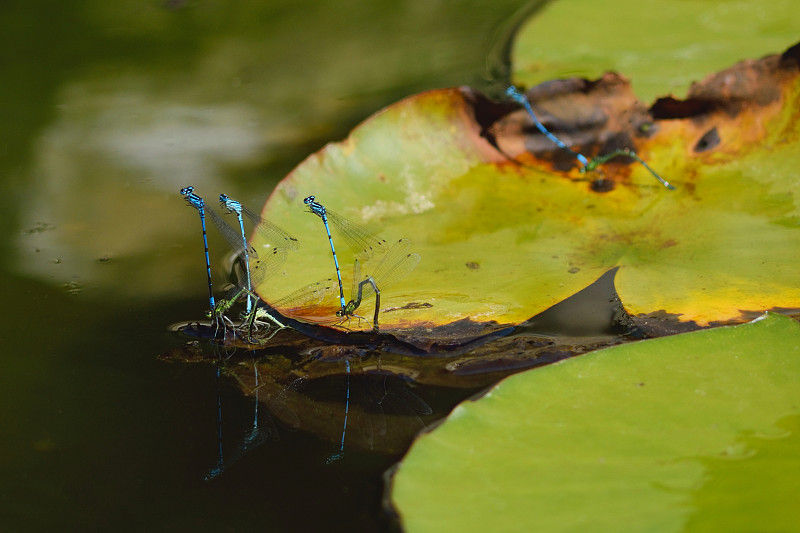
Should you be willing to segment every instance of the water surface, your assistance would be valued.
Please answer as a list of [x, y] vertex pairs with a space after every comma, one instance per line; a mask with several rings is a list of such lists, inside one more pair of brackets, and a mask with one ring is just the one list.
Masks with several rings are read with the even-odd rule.
[[[197, 213], [186, 207], [177, 190], [190, 184], [210, 194], [221, 190], [251, 206], [260, 207], [279, 178], [324, 143], [344, 137], [350, 128], [383, 106], [420, 90], [466, 84], [485, 85], [486, 59], [509, 17], [522, 8], [523, 1], [477, 2], [262, 1], [235, 3], [210, 0], [30, 2], [5, 1], [0, 21], [3, 79], [0, 89], [0, 177], [3, 181], [1, 250], [4, 317], [0, 433], [0, 515], [7, 530], [314, 530], [388, 530], [393, 524], [381, 513], [382, 474], [398, 457], [356, 452], [334, 465], [324, 465], [332, 443], [286, 428], [209, 483], [202, 477], [217, 461], [217, 386], [214, 366], [165, 363], [156, 357], [187, 341], [166, 330], [169, 323], [202, 317], [206, 302]], [[220, 386], [226, 447], [252, 426], [253, 403], [225, 379]], [[224, 257], [224, 241], [212, 234], [212, 257]]]

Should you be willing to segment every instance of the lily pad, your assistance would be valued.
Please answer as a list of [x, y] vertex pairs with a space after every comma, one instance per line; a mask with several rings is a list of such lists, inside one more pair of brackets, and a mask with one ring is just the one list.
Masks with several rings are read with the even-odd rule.
[[800, 488], [797, 467], [800, 456], [800, 324], [781, 315], [769, 314], [751, 323], [684, 334], [611, 348], [509, 377], [480, 399], [460, 404], [439, 428], [418, 438], [394, 475], [390, 494], [406, 531], [592, 531], [793, 530], [800, 521], [796, 498]]
[[530, 86], [560, 78], [580, 77], [595, 79], [610, 71], [623, 73], [632, 80], [635, 93], [643, 101], [652, 101], [655, 97], [673, 94], [683, 97], [690, 84], [743, 58], [760, 57], [768, 51], [783, 49], [800, 35], [800, 19], [791, 15], [797, 8], [793, 0], [779, 0], [767, 3], [756, 0], [742, 0], [735, 2], [709, 2], [697, 0], [615, 0], [600, 2], [589, 0], [571, 0], [567, 2], [550, 2], [524, 24], [516, 36], [512, 54], [513, 77], [516, 83]]
[[[554, 101], [550, 111], [563, 131], [576, 134], [570, 142], [591, 156], [624, 147], [634, 149], [678, 188], [674, 192], [663, 189], [641, 165], [618, 159], [600, 167], [601, 173], [585, 175], [557, 149], [536, 150], [542, 143], [523, 111], [508, 103], [492, 103], [469, 89], [436, 90], [408, 98], [371, 117], [342, 142], [330, 144], [311, 156], [280, 183], [265, 206], [262, 215], [290, 229], [302, 242], [301, 250], [291, 256], [282, 274], [259, 284], [257, 293], [287, 316], [297, 316], [296, 308], [280, 299], [317, 280], [336, 277], [329, 246], [321, 220], [304, 208], [303, 199], [308, 195], [389, 240], [409, 238], [422, 259], [411, 275], [382, 294], [381, 329], [408, 336], [436, 338], [444, 328], [475, 336], [522, 322], [582, 289], [608, 271], [618, 266], [617, 287], [623, 304], [632, 315], [666, 314], [702, 326], [714, 323], [744, 321], [763, 310], [800, 308], [800, 207], [795, 191], [800, 184], [798, 138], [798, 48], [782, 55], [741, 63], [694, 86], [687, 100], [663, 100], [648, 110], [634, 98], [626, 79], [612, 75], [591, 83], [581, 80], [544, 86], [532, 98], [545, 94]], [[302, 315], [304, 320], [336, 323], [338, 288]], [[338, 250], [345, 288], [349, 287], [355, 255], [340, 240]], [[370, 329], [370, 322], [353, 320], [344, 325], [351, 329]], [[371, 301], [357, 310], [364, 317], [372, 316]], [[265, 254], [269, 244], [255, 240], [256, 249]]]

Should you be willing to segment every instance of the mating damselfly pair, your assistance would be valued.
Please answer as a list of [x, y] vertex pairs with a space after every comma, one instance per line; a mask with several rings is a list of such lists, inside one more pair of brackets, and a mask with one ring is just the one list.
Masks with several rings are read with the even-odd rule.
[[[290, 252], [298, 249], [299, 241], [284, 230], [262, 218], [225, 195], [219, 197], [221, 207], [237, 216], [239, 232], [232, 228], [222, 217], [212, 210], [207, 211], [203, 199], [194, 193], [194, 187], [185, 187], [181, 192], [189, 204], [198, 210], [202, 224], [208, 285], [210, 316], [223, 326], [230, 322], [226, 314], [240, 298], [247, 299], [241, 323], [247, 325], [249, 333], [262, 325], [268, 325], [273, 334], [284, 327], [283, 318], [272, 311], [272, 307], [301, 309], [318, 306], [326, 297], [337, 298], [339, 303], [327, 318], [327, 322], [342, 325], [353, 318], [363, 319], [356, 314], [364, 301], [375, 298], [375, 308], [372, 320], [373, 330], [378, 331], [381, 292], [409, 275], [420, 263], [420, 255], [411, 252], [411, 242], [403, 238], [389, 242], [330, 210], [313, 196], [306, 197], [303, 202], [309, 212], [320, 218], [326, 233], [336, 276], [311, 283], [268, 305], [255, 296], [255, 287], [280, 270]], [[205, 220], [206, 212], [244, 264], [241, 286], [232, 298], [214, 301]], [[591, 172], [614, 157], [624, 156], [640, 163], [667, 189], [674, 188], [634, 152], [623, 149], [589, 159], [563, 142], [542, 125], [526, 96], [511, 86], [506, 94], [524, 107], [537, 129], [558, 147], [570, 153], [580, 164], [582, 173]], [[346, 393], [341, 437], [336, 452], [329, 457], [329, 462], [343, 456], [350, 406], [351, 360], [346, 356], [336, 362], [345, 366]], [[343, 242], [353, 253], [352, 266], [353, 272], [350, 299], [346, 300], [341, 266], [335, 245]], [[244, 218], [254, 225], [253, 234], [266, 244], [258, 249], [246, 238]], [[252, 431], [244, 441], [246, 449], [258, 434], [258, 418], [256, 410]], [[218, 463], [208, 476], [213, 477], [222, 472], [224, 463], [220, 446]], [[309, 322], [327, 323], [314, 318]]]
[[[298, 239], [222, 193], [219, 198], [222, 207], [230, 213], [236, 214], [239, 224], [238, 233], [214, 209], [208, 209], [202, 197], [194, 193], [194, 188], [190, 186], [180, 190], [189, 205], [197, 209], [201, 221], [209, 296], [209, 316], [213, 318], [214, 324], [226, 332], [228, 324], [238, 329], [246, 326], [248, 340], [254, 341], [253, 331], [262, 325], [270, 326], [271, 333], [265, 340], [286, 327], [268, 305], [264, 304], [254, 293], [254, 287], [278, 271], [286, 260], [288, 252], [299, 247]], [[373, 330], [378, 332], [381, 290], [389, 287], [406, 277], [419, 263], [420, 255], [410, 252], [411, 242], [407, 239], [400, 239], [389, 246], [385, 240], [374, 235], [364, 228], [333, 212], [310, 196], [303, 201], [310, 211], [322, 220], [328, 239], [335, 267], [337, 285], [327, 280], [315, 282], [272, 304], [276, 306], [309, 305], [318, 304], [338, 287], [339, 307], [330, 321], [340, 325], [353, 318], [363, 319], [355, 313], [364, 301], [375, 295]], [[217, 301], [214, 298], [208, 242], [205, 219], [207, 213], [233, 250], [243, 261], [244, 283], [230, 299]], [[355, 251], [352, 283], [351, 300], [345, 301], [340, 267], [331, 228]], [[350, 401], [350, 362], [345, 358], [346, 376], [346, 394], [341, 438], [337, 451], [328, 458], [328, 463], [343, 457]], [[224, 315], [240, 297], [246, 297], [246, 307], [239, 327]], [[260, 253], [246, 238], [243, 214], [254, 225], [254, 231], [267, 243]], [[212, 479], [222, 473], [225, 464], [223, 460], [221, 422], [219, 422], [219, 463], [207, 473], [206, 479]], [[260, 435], [256, 410], [253, 428], [253, 439]], [[369, 274], [362, 274], [362, 263], [369, 265]]]
[[[378, 331], [381, 292], [407, 276], [419, 264], [420, 256], [410, 251], [411, 243], [406, 239], [398, 239], [390, 245], [364, 228], [329, 210], [311, 195], [303, 200], [309, 211], [318, 216], [323, 223], [331, 250], [336, 277], [317, 281], [298, 289], [282, 299], [271, 303], [272, 307], [297, 309], [299, 318], [314, 316], [310, 322], [343, 325], [353, 318], [364, 319], [355, 313], [365, 300], [375, 297], [375, 310], [372, 319], [374, 331]], [[226, 212], [236, 214], [239, 225], [238, 233], [213, 210], [207, 208], [202, 198], [195, 193], [191, 186], [181, 190], [188, 203], [199, 211], [202, 224], [209, 295], [209, 313], [216, 323], [231, 323], [226, 314], [242, 296], [246, 301], [244, 316], [249, 331], [264, 323], [280, 329], [285, 326], [255, 294], [255, 287], [277, 272], [285, 262], [288, 252], [298, 248], [298, 240], [282, 229], [222, 193], [218, 199]], [[206, 212], [244, 264], [243, 282], [232, 297], [216, 303], [213, 293], [205, 220]], [[616, 157], [626, 157], [641, 164], [667, 189], [675, 189], [631, 149], [619, 149], [590, 159], [569, 146], [546, 128], [538, 119], [527, 96], [511, 85], [505, 94], [524, 108], [537, 129], [556, 146], [572, 155], [580, 163], [580, 173], [593, 172], [601, 165]], [[352, 286], [349, 300], [345, 299], [341, 268], [331, 230], [354, 251]], [[338, 309], [329, 316], [320, 318], [318, 314], [303, 312], [318, 306], [338, 288]], [[260, 253], [247, 241], [244, 225], [244, 217], [254, 225], [254, 231], [267, 245]]]
[[[216, 325], [239, 327], [246, 325], [249, 338], [260, 325], [274, 326], [273, 334], [286, 326], [271, 308], [312, 307], [319, 304], [338, 289], [339, 308], [333, 315], [312, 322], [343, 325], [353, 318], [365, 319], [356, 314], [363, 302], [375, 296], [375, 308], [372, 322], [374, 331], [378, 331], [381, 291], [392, 286], [410, 274], [420, 261], [420, 255], [411, 252], [411, 242], [407, 239], [399, 239], [390, 245], [361, 226], [329, 210], [312, 196], [307, 197], [304, 202], [312, 213], [320, 217], [326, 232], [334, 263], [336, 283], [329, 279], [311, 283], [268, 305], [255, 294], [255, 287], [279, 271], [289, 252], [298, 249], [299, 241], [289, 233], [245, 207], [239, 202], [222, 193], [218, 199], [223, 209], [238, 216], [239, 232], [230, 226], [221, 215], [208, 207], [203, 199], [189, 186], [180, 190], [189, 205], [197, 209], [201, 220], [209, 297], [209, 315]], [[214, 224], [243, 263], [243, 281], [231, 297], [218, 301], [214, 299], [206, 223], [207, 214]], [[352, 289], [349, 301], [345, 300], [341, 271], [332, 231], [354, 250]], [[237, 326], [225, 315], [241, 297], [247, 300], [241, 323]], [[253, 226], [253, 233], [266, 243], [259, 251], [248, 241], [244, 223], [246, 217]]]

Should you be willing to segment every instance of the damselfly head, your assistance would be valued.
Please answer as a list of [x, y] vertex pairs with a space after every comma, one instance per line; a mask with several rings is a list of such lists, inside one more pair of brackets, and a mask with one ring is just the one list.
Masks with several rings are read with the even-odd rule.
[[189, 186], [180, 190], [180, 192], [184, 197], [187, 202], [187, 204], [199, 210], [203, 209], [205, 205], [203, 199], [199, 196], [193, 193], [194, 188], [193, 186]]
[[304, 202], [309, 208], [309, 212], [315, 214], [320, 217], [325, 217], [327, 213], [326, 207], [320, 204], [315, 201], [315, 196], [312, 195], [305, 198]]
[[506, 90], [506, 95], [508, 96], [518, 103], [524, 105], [528, 103], [526, 96], [519, 91], [515, 86], [511, 85]]

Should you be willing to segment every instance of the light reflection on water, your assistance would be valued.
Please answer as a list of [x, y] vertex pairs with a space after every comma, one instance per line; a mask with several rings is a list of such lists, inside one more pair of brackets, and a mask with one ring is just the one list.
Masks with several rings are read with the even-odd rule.
[[[328, 468], [322, 463], [331, 446], [302, 432], [286, 431], [248, 454], [210, 484], [201, 480], [217, 458], [216, 386], [213, 366], [164, 364], [156, 356], [185, 341], [166, 331], [166, 325], [203, 313], [204, 291], [195, 214], [186, 209], [177, 191], [189, 183], [209, 191], [224, 190], [250, 206], [260, 206], [277, 180], [313, 150], [344, 136], [353, 125], [386, 104], [422, 89], [481, 82], [487, 42], [497, 26], [524, 3], [519, 1], [450, 3], [412, 2], [251, 2], [246, 5], [212, 2], [83, 2], [9, 2], [0, 21], [3, 49], [13, 51], [0, 92], [4, 119], [0, 132], [0, 162], [6, 193], [0, 200], [7, 231], [3, 233], [4, 339], [0, 468], [0, 509], [10, 530], [67, 529], [311, 529], [324, 522], [326, 529], [384, 530], [390, 527], [380, 513], [381, 475], [392, 459], [361, 453]], [[252, 402], [226, 381], [221, 382], [225, 434], [235, 435], [252, 425]], [[223, 242], [213, 240], [212, 257], [223, 257]]]

